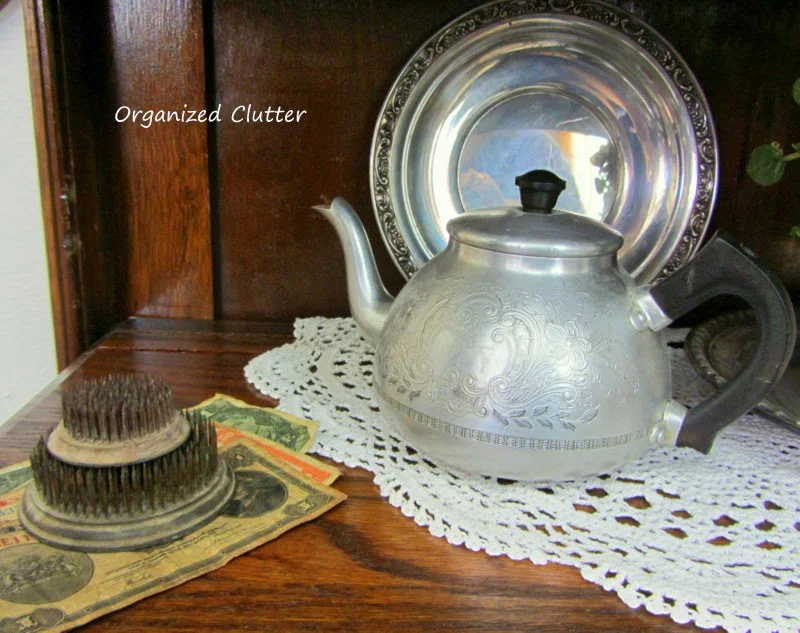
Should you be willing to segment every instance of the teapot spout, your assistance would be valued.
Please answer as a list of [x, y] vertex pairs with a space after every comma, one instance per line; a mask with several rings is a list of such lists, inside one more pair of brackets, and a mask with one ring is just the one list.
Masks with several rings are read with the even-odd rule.
[[386, 289], [379, 275], [371, 247], [362, 223], [353, 209], [344, 199], [336, 197], [329, 206], [321, 205], [312, 207], [329, 220], [334, 227], [344, 248], [349, 302], [351, 313], [365, 339], [374, 346], [379, 339], [394, 298]]

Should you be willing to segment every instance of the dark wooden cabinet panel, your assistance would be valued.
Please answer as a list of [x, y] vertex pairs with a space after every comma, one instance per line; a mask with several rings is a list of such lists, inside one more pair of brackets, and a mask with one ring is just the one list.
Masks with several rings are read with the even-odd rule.
[[64, 113], [66, 140], [65, 168], [58, 176], [64, 180], [62, 187], [72, 197], [69, 206], [74, 234], [65, 242], [77, 250], [79, 269], [80, 311], [85, 329], [82, 338], [89, 344], [126, 316], [127, 271], [120, 257], [120, 247], [125, 238], [120, 228], [121, 212], [113, 197], [114, 151], [110, 144], [116, 136], [113, 128], [112, 85], [109, 80], [111, 59], [106, 10], [100, 5], [92, 5], [81, 11], [65, 10], [61, 3], [58, 15], [61, 30], [71, 35], [60, 40], [65, 82], [64, 91], [67, 103]]
[[216, 156], [218, 273], [217, 315], [227, 319], [280, 318], [317, 314], [338, 315], [348, 314], [342, 250], [330, 225], [309, 208], [340, 194], [349, 200], [364, 220], [386, 283], [396, 291], [403, 282], [383, 246], [371, 206], [369, 190], [369, 161], [371, 138], [378, 111], [395, 75], [426, 35], [473, 4], [468, 0], [431, 3], [387, 1], [329, 0], [312, 3], [281, 1], [256, 3], [220, 0], [213, 2], [213, 57], [216, 99], [225, 114], [250, 103], [257, 110], [280, 107], [308, 111], [297, 124], [234, 122], [226, 115], [216, 127]]
[[[747, 52], [739, 57], [744, 77], [750, 75], [751, 87], [746, 99], [737, 95], [736, 86], [730, 83], [731, 94], [741, 110], [741, 118], [728, 122], [728, 129], [741, 129], [744, 133], [744, 143], [748, 155], [752, 148], [775, 140], [790, 152], [790, 143], [800, 143], [800, 104], [795, 103], [791, 96], [792, 83], [800, 77], [800, 54], [796, 45], [800, 40], [800, 3], [778, 2], [761, 13], [757, 26], [751, 24]], [[728, 181], [728, 194], [735, 200], [728, 209], [720, 208], [718, 225], [735, 234], [773, 265], [793, 293], [796, 302], [800, 300], [800, 240], [789, 236], [792, 225], [800, 225], [800, 161], [787, 165], [785, 177], [776, 185], [766, 188], [755, 184], [742, 173], [748, 156], [744, 156], [737, 174], [741, 179]], [[718, 109], [722, 115], [726, 111], [726, 102], [720, 97]], [[735, 47], [732, 37], [729, 46]]]
[[633, 10], [663, 34], [681, 53], [698, 78], [706, 94], [716, 125], [719, 145], [720, 173], [717, 201], [710, 228], [728, 231], [777, 269], [794, 294], [800, 294], [800, 241], [788, 236], [791, 226], [800, 223], [800, 207], [796, 202], [800, 184], [800, 164], [789, 165], [784, 179], [773, 187], [763, 187], [754, 183], [744, 172], [750, 153], [756, 146], [776, 140], [788, 149], [791, 142], [800, 142], [800, 106], [793, 101], [791, 91], [793, 82], [800, 77], [800, 58], [795, 44], [800, 40], [800, 3], [786, 0], [738, 0], [703, 2], [640, 0], [633, 4]]
[[60, 369], [68, 365], [88, 345], [84, 312], [80, 309], [81, 291], [78, 255], [74, 248], [68, 248], [67, 236], [72, 232], [73, 220], [68, 199], [61, 196], [68, 191], [63, 176], [65, 163], [68, 163], [69, 149], [66, 145], [63, 102], [64, 96], [63, 54], [59, 42], [60, 27], [57, 8], [41, 0], [26, 0], [23, 6], [36, 142], [44, 231], [50, 275], [49, 285], [55, 334], [56, 355]]
[[[127, 287], [125, 306], [128, 314], [198, 318], [213, 317], [213, 302], [206, 124], [173, 122], [154, 124], [148, 128], [130, 121], [115, 123], [112, 127], [116, 134], [109, 146], [113, 153], [113, 201], [117, 206], [123, 243], [120, 251]], [[205, 53], [203, 31], [203, 8], [200, 0], [131, 3], [127, 0], [111, 0], [108, 9], [113, 100], [105, 117], [113, 117], [118, 107], [147, 110], [199, 110], [205, 107]]]

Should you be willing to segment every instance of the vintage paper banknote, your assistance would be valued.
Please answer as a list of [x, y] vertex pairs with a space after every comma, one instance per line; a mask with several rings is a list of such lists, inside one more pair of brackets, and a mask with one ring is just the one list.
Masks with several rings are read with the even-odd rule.
[[323, 484], [332, 484], [340, 475], [340, 471], [333, 466], [324, 463], [308, 455], [293, 450], [285, 446], [249, 432], [218, 423], [215, 423], [217, 435], [217, 442], [220, 451], [240, 438], [245, 437], [257, 443], [268, 453], [307, 476]]
[[236, 472], [236, 487], [232, 498], [221, 515], [203, 528], [177, 541], [138, 552], [92, 554], [56, 549], [37, 541], [23, 530], [17, 518], [17, 507], [31, 473], [26, 462], [0, 471], [0, 633], [19, 633], [66, 630], [220, 567], [232, 558], [274, 538], [297, 525], [315, 518], [343, 500], [345, 495], [299, 472], [272, 454], [257, 440], [231, 436], [220, 449], [220, 455]]
[[319, 425], [316, 421], [305, 420], [277, 410], [250, 405], [242, 401], [223, 394], [216, 394], [215, 396], [190, 409], [201, 412], [205, 417], [232, 427], [255, 434], [288, 447], [298, 452], [306, 452], [312, 443]]

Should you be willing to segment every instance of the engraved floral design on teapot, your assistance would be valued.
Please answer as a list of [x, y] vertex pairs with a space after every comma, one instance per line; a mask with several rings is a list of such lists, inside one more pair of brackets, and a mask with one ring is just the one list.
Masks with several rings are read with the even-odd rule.
[[[619, 395], [636, 394], [640, 383], [634, 371], [621, 369], [634, 366], [619, 357], [621, 347], [608, 338], [602, 326], [610, 307], [593, 303], [587, 293], [564, 294], [552, 298], [520, 291], [496, 283], [443, 278], [403, 301], [389, 321], [378, 349], [377, 378], [381, 386], [410, 403], [418, 398], [444, 409], [452, 416], [492, 417], [501, 427], [573, 430], [591, 423], [601, 410], [595, 396], [602, 390]], [[601, 377], [610, 384], [600, 386]]]

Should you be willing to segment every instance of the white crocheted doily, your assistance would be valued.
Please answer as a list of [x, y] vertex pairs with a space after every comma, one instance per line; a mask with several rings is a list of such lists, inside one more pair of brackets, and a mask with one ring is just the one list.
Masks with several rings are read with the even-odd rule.
[[[750, 413], [719, 434], [708, 457], [686, 449], [656, 449], [617, 473], [577, 482], [544, 485], [514, 482], [464, 474], [425, 458], [386, 429], [371, 384], [373, 352], [359, 334], [352, 319], [309, 318], [295, 322], [295, 342], [256, 357], [245, 369], [246, 377], [262, 392], [280, 399], [281, 410], [321, 421], [314, 451], [350, 466], [360, 466], [374, 473], [382, 495], [405, 514], [453, 544], [541, 564], [551, 561], [578, 567], [586, 579], [616, 592], [626, 604], [706, 628], [721, 626], [730, 631], [797, 631], [800, 627], [800, 498], [795, 491], [800, 481], [800, 436]], [[694, 373], [680, 347], [670, 345], [675, 398], [690, 406], [709, 394], [710, 387]], [[668, 335], [673, 344], [684, 340], [687, 331], [674, 330]]]

